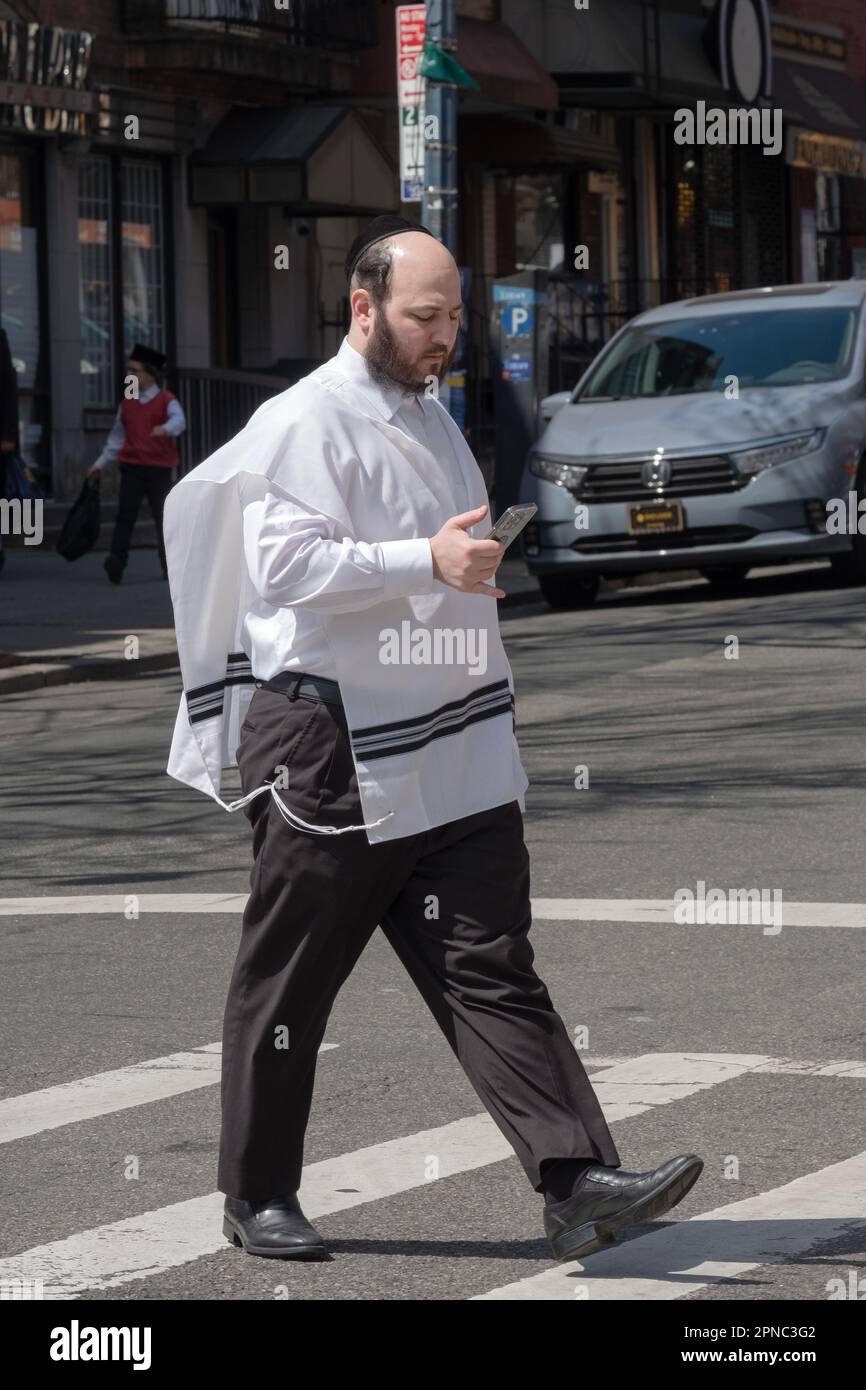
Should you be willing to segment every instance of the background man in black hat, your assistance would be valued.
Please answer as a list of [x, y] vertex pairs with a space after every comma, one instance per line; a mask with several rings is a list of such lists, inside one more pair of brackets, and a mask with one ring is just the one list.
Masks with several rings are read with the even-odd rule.
[[139, 343], [134, 346], [128, 360], [128, 372], [138, 383], [137, 394], [121, 401], [104, 449], [86, 474], [97, 479], [105, 465], [117, 458], [121, 474], [116, 521], [109, 555], [105, 559], [104, 566], [112, 583], [120, 583], [127, 561], [130, 542], [142, 497], [147, 497], [156, 528], [163, 578], [167, 578], [163, 533], [163, 510], [165, 498], [174, 481], [174, 469], [179, 460], [175, 439], [186, 427], [185, 415], [177, 397], [157, 384], [157, 376], [165, 366], [166, 356], [154, 348]]

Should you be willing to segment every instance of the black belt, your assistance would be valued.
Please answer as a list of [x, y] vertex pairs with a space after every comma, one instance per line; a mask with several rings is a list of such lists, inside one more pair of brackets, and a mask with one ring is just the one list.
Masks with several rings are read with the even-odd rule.
[[311, 674], [293, 671], [282, 671], [269, 680], [255, 680], [255, 687], [274, 690], [287, 695], [289, 699], [294, 700], [300, 695], [314, 695], [327, 703], [342, 707], [342, 700], [338, 683], [330, 679]]

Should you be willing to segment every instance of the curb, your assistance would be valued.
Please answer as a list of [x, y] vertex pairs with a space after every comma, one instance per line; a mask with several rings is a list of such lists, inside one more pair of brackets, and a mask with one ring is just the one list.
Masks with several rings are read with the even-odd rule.
[[116, 679], [129, 680], [141, 673], [178, 668], [177, 651], [149, 653], [133, 661], [121, 658], [82, 658], [63, 663], [42, 662], [24, 663], [0, 668], [0, 696], [7, 694], [53, 686], [72, 684], [95, 680]]
[[[123, 680], [134, 679], [139, 673], [179, 669], [177, 650], [173, 647], [164, 651], [154, 652], [132, 661], [122, 658], [81, 657], [65, 662], [37, 661], [31, 662], [13, 655], [0, 654], [0, 695], [96, 680], [116, 679]], [[508, 594], [500, 603], [500, 607], [512, 607], [542, 602], [539, 590], [527, 589]]]
[[[14, 654], [0, 654], [0, 696], [35, 689], [107, 679], [130, 680], [140, 673], [179, 669], [177, 650], [173, 647], [163, 651], [153, 652], [134, 661], [118, 658], [83, 657], [64, 662], [38, 661], [30, 662]], [[644, 588], [675, 582], [692, 582], [699, 577], [698, 571], [678, 570], [642, 574], [629, 584], [602, 582], [601, 593]], [[507, 594], [499, 603], [500, 609], [511, 609], [545, 603], [538, 587], [526, 587]]]

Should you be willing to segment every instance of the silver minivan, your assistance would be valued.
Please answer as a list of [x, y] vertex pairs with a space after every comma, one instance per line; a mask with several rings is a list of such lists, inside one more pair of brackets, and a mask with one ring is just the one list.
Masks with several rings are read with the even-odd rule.
[[593, 602], [601, 577], [675, 568], [698, 569], [714, 586], [735, 591], [752, 567], [826, 556], [846, 583], [866, 583], [866, 282], [853, 280], [755, 289], [684, 300], [643, 312], [616, 333], [571, 391], [547, 397], [541, 409], [548, 422], [526, 458], [519, 501], [536, 503], [538, 512], [522, 534], [522, 553], [549, 604], [566, 607]]

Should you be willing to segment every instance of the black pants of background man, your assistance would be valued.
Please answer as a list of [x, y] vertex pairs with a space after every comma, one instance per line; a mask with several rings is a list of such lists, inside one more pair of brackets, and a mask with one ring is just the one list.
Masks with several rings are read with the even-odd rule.
[[174, 470], [165, 466], [128, 463], [119, 463], [119, 491], [116, 518], [111, 544], [111, 552], [126, 565], [132, 534], [142, 499], [147, 498], [156, 529], [160, 564], [165, 573], [166, 561], [163, 533], [163, 512], [165, 499], [172, 486]]
[[[514, 1149], [533, 1187], [540, 1192], [544, 1163], [574, 1156], [617, 1167], [621, 1161], [586, 1072], [542, 981], [535, 975], [530, 942], [529, 857], [524, 843], [522, 815], [516, 801], [422, 833], [371, 846], [362, 830], [337, 836], [315, 835], [286, 823], [267, 791], [242, 808], [253, 826], [253, 864], [238, 953], [225, 1006], [221, 1084], [222, 1126], [217, 1187], [228, 1195], [252, 1200], [298, 1191], [318, 1052], [335, 997], [378, 924], [411, 976], [487, 1110]], [[280, 792], [284, 802], [306, 822], [343, 826], [363, 820], [343, 707], [258, 687], [242, 726], [238, 760], [244, 794], [274, 777], [275, 765], [287, 765], [289, 786]]]

